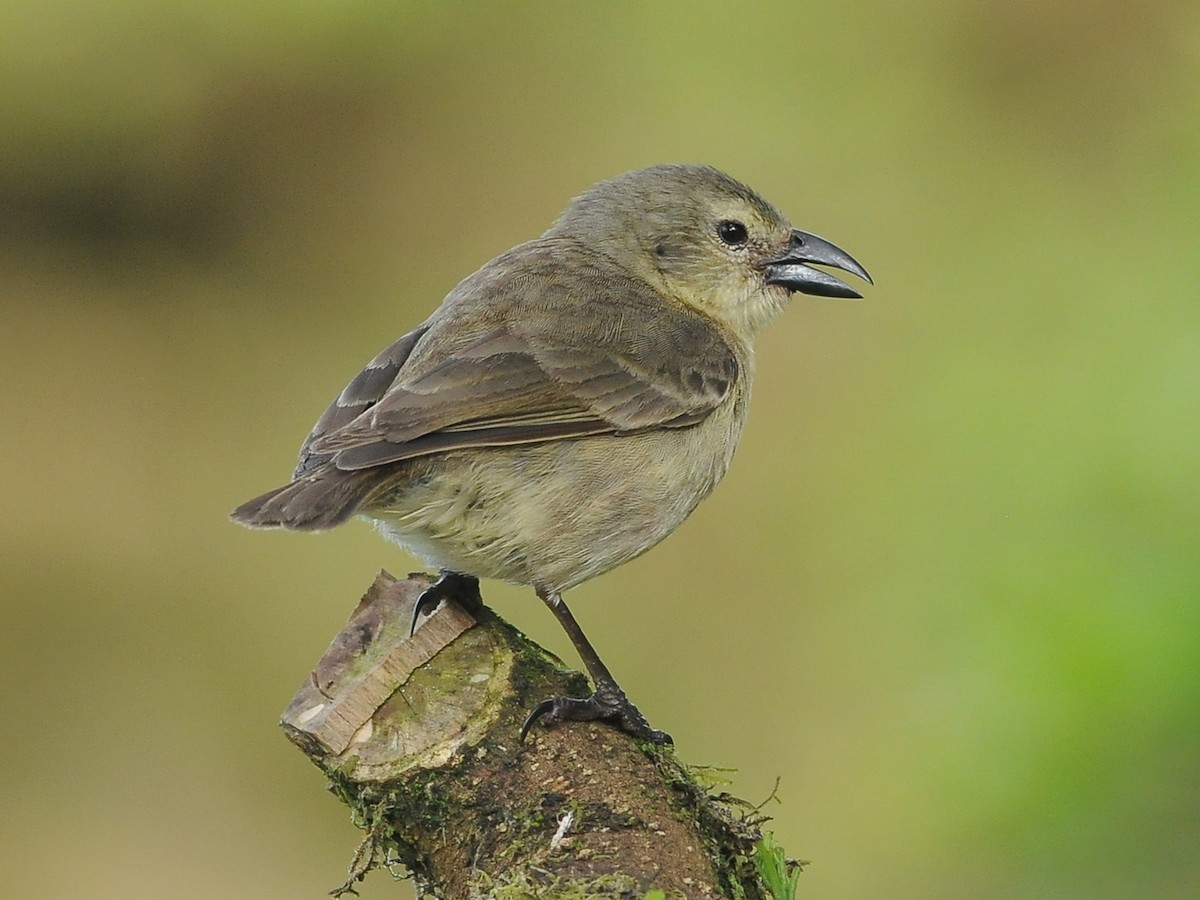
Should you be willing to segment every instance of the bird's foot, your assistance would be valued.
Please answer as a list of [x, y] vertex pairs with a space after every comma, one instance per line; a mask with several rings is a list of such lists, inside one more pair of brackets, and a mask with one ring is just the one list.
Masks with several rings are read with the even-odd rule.
[[613, 720], [625, 732], [636, 738], [658, 744], [674, 744], [668, 733], [651, 727], [646, 719], [614, 681], [599, 681], [592, 695], [586, 698], [555, 697], [542, 702], [530, 712], [520, 731], [519, 740], [523, 741], [534, 724], [540, 720], [550, 724], [565, 721]]
[[476, 607], [482, 603], [480, 595], [478, 579], [473, 576], [443, 570], [437, 579], [416, 598], [410, 623], [410, 637], [415, 633], [419, 619], [424, 613], [430, 613], [444, 600], [452, 599], [458, 601], [468, 608]]

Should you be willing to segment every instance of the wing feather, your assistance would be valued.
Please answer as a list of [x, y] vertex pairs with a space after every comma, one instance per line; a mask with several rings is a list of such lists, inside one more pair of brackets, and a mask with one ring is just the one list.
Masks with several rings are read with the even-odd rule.
[[[324, 413], [302, 448], [299, 475], [329, 461], [341, 470], [360, 470], [454, 449], [511, 445], [599, 434], [685, 426], [700, 421], [725, 400], [740, 371], [736, 355], [711, 318], [664, 297], [605, 258], [560, 240], [543, 240], [522, 246], [490, 263], [454, 290], [433, 318], [386, 349], [359, 374]], [[561, 279], [564, 268], [574, 272], [569, 286]]]

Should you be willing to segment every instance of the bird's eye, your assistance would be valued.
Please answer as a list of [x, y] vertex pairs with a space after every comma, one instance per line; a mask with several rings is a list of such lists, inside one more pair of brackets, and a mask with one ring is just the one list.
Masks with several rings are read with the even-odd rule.
[[745, 224], [735, 220], [722, 220], [717, 225], [717, 233], [720, 239], [726, 244], [733, 247], [739, 247], [745, 245], [748, 239], [748, 234]]

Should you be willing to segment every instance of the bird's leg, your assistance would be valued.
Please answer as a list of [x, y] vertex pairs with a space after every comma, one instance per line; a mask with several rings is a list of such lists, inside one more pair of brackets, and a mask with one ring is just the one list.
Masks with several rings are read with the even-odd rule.
[[443, 599], [455, 599], [469, 606], [481, 603], [478, 580], [475, 576], [453, 572], [448, 570], [441, 570], [438, 579], [427, 588], [417, 597], [413, 610], [410, 625], [410, 638], [415, 631], [420, 617], [424, 612], [433, 610]]
[[549, 591], [538, 588], [537, 594], [552, 611], [572, 641], [595, 685], [594, 693], [586, 698], [555, 697], [544, 701], [532, 710], [521, 728], [520, 737], [522, 742], [534, 723], [543, 718], [548, 722], [614, 719], [623, 730], [635, 737], [656, 743], [674, 743], [668, 733], [651, 727], [645, 718], [623, 692], [588, 640], [558, 591]]

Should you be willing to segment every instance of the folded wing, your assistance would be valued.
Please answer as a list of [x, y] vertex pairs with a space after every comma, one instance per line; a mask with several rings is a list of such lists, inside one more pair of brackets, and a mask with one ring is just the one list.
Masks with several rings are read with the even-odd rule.
[[[327, 528], [331, 504], [354, 507], [336, 511], [337, 522], [349, 516], [404, 459], [461, 449], [506, 446], [596, 435], [684, 427], [700, 422], [726, 399], [739, 373], [736, 356], [710, 318], [655, 293], [645, 282], [627, 275], [605, 260], [562, 242], [534, 242], [497, 259], [456, 288], [430, 320], [383, 351], [343, 391], [320, 418], [302, 447], [294, 483], [240, 507], [234, 517], [252, 524]], [[253, 504], [267, 505], [290, 489], [291, 520], [257, 520]], [[314, 500], [324, 496], [319, 525], [297, 524], [308, 492]], [[339, 478], [355, 488], [330, 489]], [[565, 267], [573, 273], [568, 284], [561, 277]]]

